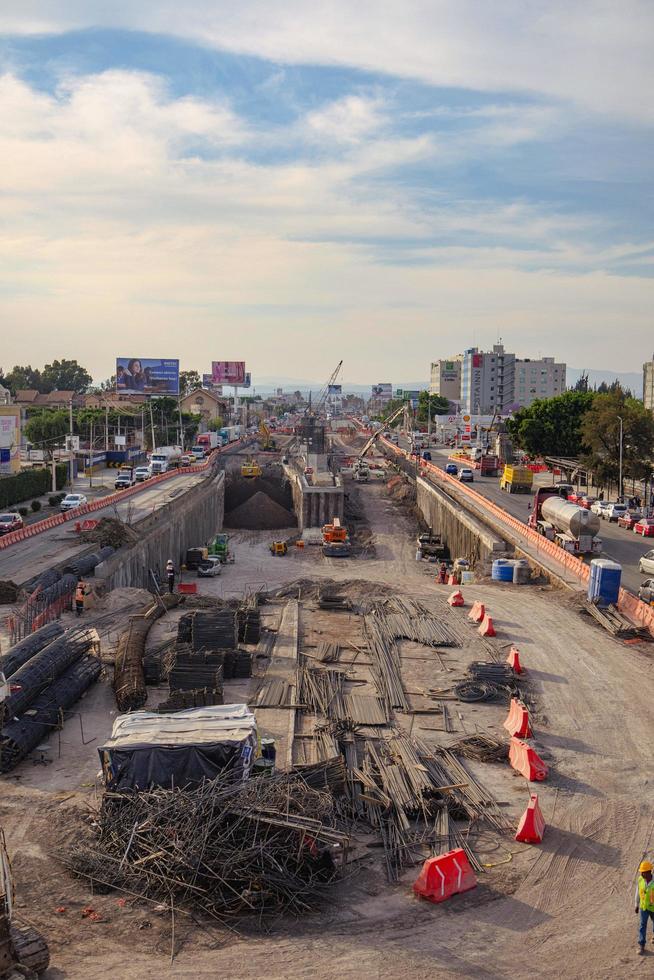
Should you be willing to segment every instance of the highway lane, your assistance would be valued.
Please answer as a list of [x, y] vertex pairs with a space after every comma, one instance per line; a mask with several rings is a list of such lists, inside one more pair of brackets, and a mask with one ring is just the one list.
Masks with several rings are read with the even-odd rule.
[[[71, 558], [76, 554], [89, 548], [88, 544], [81, 544], [74, 528], [75, 520], [66, 523], [20, 542], [0, 552], [0, 579], [9, 579], [19, 584], [50, 567]], [[150, 486], [145, 484], [143, 490], [116, 503], [112, 503], [87, 516], [88, 520], [109, 516], [117, 516], [133, 526], [208, 476], [209, 471], [194, 474], [184, 474]]]
[[[635, 593], [648, 575], [641, 574], [638, 569], [638, 563], [641, 556], [654, 549], [654, 538], [644, 538], [607, 521], [602, 521], [599, 534], [603, 543], [602, 557], [611, 559], [621, 564], [623, 570], [622, 583], [625, 588]], [[530, 517], [532, 496], [525, 494], [509, 494], [499, 489], [499, 479], [495, 477], [482, 477], [475, 471], [474, 489], [483, 496], [499, 506], [508, 513], [526, 523]], [[431, 447], [432, 462], [444, 468], [449, 456], [449, 450]], [[535, 474], [535, 486], [551, 485], [554, 481], [551, 473]], [[401, 438], [400, 442], [401, 448], [407, 449], [409, 443]]]

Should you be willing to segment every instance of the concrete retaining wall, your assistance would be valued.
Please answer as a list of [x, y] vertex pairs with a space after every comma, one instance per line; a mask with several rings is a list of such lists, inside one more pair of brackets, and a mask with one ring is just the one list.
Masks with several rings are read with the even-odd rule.
[[446, 494], [423, 479], [419, 477], [416, 482], [417, 496], [417, 506], [427, 525], [432, 528], [434, 533], [440, 534], [449, 548], [452, 557], [466, 557], [475, 565], [488, 562], [512, 551], [512, 547], [504, 540], [495, 534], [485, 525], [461, 507], [458, 503]]
[[321, 527], [336, 517], [343, 520], [344, 516], [344, 490], [341, 479], [337, 478], [338, 482], [336, 486], [323, 487], [319, 486], [314, 487], [308, 484], [306, 478], [290, 465], [285, 465], [284, 470], [290, 482], [292, 493], [294, 510], [297, 517], [300, 530], [312, 527]]
[[222, 526], [224, 513], [224, 472], [218, 472], [162, 507], [135, 527], [142, 539], [131, 547], [123, 547], [107, 561], [96, 567], [95, 578], [106, 589], [121, 587], [151, 588], [150, 568], [162, 576], [167, 559], [172, 558], [178, 570], [183, 561], [188, 548], [205, 545]]

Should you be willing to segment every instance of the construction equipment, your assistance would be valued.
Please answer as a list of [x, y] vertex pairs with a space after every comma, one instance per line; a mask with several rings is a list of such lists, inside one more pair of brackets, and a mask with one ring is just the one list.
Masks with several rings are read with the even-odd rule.
[[229, 548], [229, 536], [223, 532], [215, 535], [207, 550], [208, 557], [217, 556], [223, 564], [235, 562], [234, 556]]
[[323, 543], [328, 542], [344, 542], [348, 539], [347, 530], [341, 523], [339, 517], [334, 517], [331, 524], [327, 524], [322, 527]]
[[262, 418], [259, 423], [258, 431], [259, 435], [259, 442], [262, 450], [266, 451], [275, 450], [276, 448], [276, 444], [272, 436], [270, 429]]
[[322, 547], [324, 557], [348, 557], [350, 553], [350, 541], [347, 528], [342, 525], [339, 517], [334, 517], [331, 523], [323, 526], [322, 531], [323, 540]]
[[377, 438], [382, 435], [386, 428], [395, 420], [405, 413], [407, 406], [404, 404], [381, 422], [380, 428], [375, 431], [368, 440], [360, 452], [358, 457], [358, 461], [362, 461], [368, 452], [372, 447]]
[[248, 479], [262, 477], [262, 468], [253, 457], [247, 457], [241, 468], [241, 476]]
[[505, 465], [500, 481], [500, 489], [513, 493], [525, 492], [530, 494], [533, 484], [533, 472], [528, 467], [512, 465]]
[[8, 977], [17, 975], [41, 975], [49, 966], [49, 952], [47, 944], [38, 931], [30, 927], [18, 928], [12, 921], [14, 898], [13, 878], [3, 832], [0, 828], [0, 977]]
[[288, 550], [287, 543], [284, 541], [273, 541], [270, 545], [270, 551], [273, 556], [282, 556], [286, 555]]
[[363, 459], [359, 458], [355, 462], [353, 468], [353, 479], [359, 483], [365, 483], [369, 482], [370, 470], [366, 462]]

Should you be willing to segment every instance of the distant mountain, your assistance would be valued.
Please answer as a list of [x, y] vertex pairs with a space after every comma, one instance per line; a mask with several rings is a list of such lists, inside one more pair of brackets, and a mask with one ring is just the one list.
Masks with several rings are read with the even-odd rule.
[[[285, 392], [292, 392], [298, 389], [305, 397], [310, 390], [314, 396], [324, 388], [326, 382], [309, 381], [305, 379], [285, 378], [273, 378], [264, 376], [253, 378], [253, 386], [257, 394], [268, 394], [281, 387]], [[372, 385], [380, 382], [375, 381], [365, 384], [351, 383], [345, 382], [341, 384], [344, 395], [350, 393], [370, 397]], [[424, 390], [428, 388], [429, 383], [424, 380], [419, 382], [415, 381], [393, 382], [393, 390], [399, 389], [406, 390]], [[383, 382], [383, 377], [378, 381]]]
[[594, 387], [599, 385], [603, 382], [610, 384], [617, 379], [623, 388], [630, 389], [635, 397], [642, 398], [643, 377], [641, 372], [615, 372], [604, 370], [596, 370], [568, 367], [566, 373], [566, 379], [568, 387], [572, 387], [583, 373], [587, 374], [590, 386]]

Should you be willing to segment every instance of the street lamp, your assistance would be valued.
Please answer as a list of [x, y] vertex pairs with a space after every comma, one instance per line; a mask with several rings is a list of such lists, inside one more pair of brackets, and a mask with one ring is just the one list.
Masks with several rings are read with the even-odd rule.
[[623, 497], [622, 486], [623, 488], [623, 418], [619, 416], [616, 416], [620, 424], [619, 433], [619, 500], [622, 501]]

